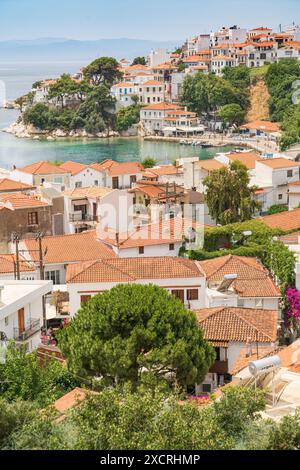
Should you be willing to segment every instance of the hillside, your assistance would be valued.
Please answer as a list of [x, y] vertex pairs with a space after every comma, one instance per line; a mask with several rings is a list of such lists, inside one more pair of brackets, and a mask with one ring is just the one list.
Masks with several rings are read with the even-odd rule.
[[264, 80], [263, 76], [255, 79], [251, 85], [250, 92], [250, 97], [251, 105], [246, 117], [246, 121], [250, 122], [258, 120], [269, 120], [269, 103], [270, 95]]

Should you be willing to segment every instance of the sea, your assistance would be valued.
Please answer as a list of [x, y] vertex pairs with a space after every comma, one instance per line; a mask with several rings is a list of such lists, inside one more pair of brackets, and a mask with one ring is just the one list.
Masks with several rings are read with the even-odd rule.
[[[146, 157], [151, 157], [161, 164], [171, 163], [178, 158], [197, 156], [201, 159], [212, 159], [217, 153], [228, 149], [223, 147], [203, 149], [199, 147], [188, 146], [175, 143], [145, 141], [139, 138], [89, 139], [77, 140], [65, 139], [52, 142], [17, 138], [14, 136], [0, 131], [0, 167], [10, 170], [12, 166], [21, 167], [39, 160], [58, 161], [66, 161], [71, 160], [86, 163], [100, 162], [106, 159], [112, 159], [118, 161], [141, 161]], [[4, 99], [9, 101], [25, 94], [31, 89], [33, 83], [42, 79], [55, 78], [64, 73], [74, 74], [85, 64], [78, 62], [59, 62], [55, 63], [43, 62], [2, 62], [0, 57], [0, 102]], [[19, 114], [16, 110], [0, 109], [0, 129], [7, 127], [18, 118]]]

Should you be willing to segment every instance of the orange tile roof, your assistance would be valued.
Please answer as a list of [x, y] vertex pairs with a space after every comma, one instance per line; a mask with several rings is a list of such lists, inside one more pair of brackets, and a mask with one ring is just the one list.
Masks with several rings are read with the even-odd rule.
[[162, 86], [165, 84], [156, 80], [150, 80], [142, 84], [142, 86], [150, 86], [152, 85], [159, 86], [163, 87]]
[[227, 154], [227, 157], [232, 161], [238, 161], [244, 164], [249, 170], [254, 169], [255, 169], [257, 160], [258, 161], [262, 161], [259, 155], [253, 152], [243, 152], [241, 153], [233, 153]]
[[54, 408], [59, 412], [63, 414], [71, 408], [77, 405], [81, 402], [84, 401], [90, 392], [86, 390], [78, 388], [75, 388], [75, 389], [68, 393], [63, 396], [54, 402]]
[[68, 161], [66, 162], [65, 162], [59, 167], [67, 173], [71, 173], [72, 176], [74, 176], [81, 172], [82, 171], [88, 168], [88, 165], [83, 164], [78, 162]]
[[18, 172], [19, 171], [34, 175], [58, 174], [64, 174], [68, 173], [59, 166], [53, 164], [46, 161], [40, 161], [35, 163], [34, 163], [21, 168], [18, 168]]
[[266, 216], [259, 219], [270, 228], [276, 228], [281, 229], [284, 231], [288, 231], [300, 229], [300, 209], [295, 209], [291, 211], [288, 211], [277, 214]]
[[249, 354], [249, 348], [247, 347], [243, 348], [240, 352], [238, 359], [234, 363], [229, 373], [234, 376], [246, 368], [251, 362], [263, 359], [264, 358], [278, 354], [279, 348], [270, 344], [271, 345], [266, 345], [262, 346], [260, 345], [252, 344], [252, 354]]
[[163, 165], [159, 167], [150, 168], [152, 169], [147, 170], [147, 173], [152, 173], [153, 175], [160, 176], [175, 175], [180, 174], [183, 172], [173, 165]]
[[91, 198], [102, 198], [114, 191], [110, 188], [96, 187], [90, 186], [92, 187], [82, 188], [75, 188], [67, 190], [62, 195], [67, 196], [72, 199]]
[[190, 56], [184, 59], [183, 62], [187, 63], [196, 62], [202, 62], [203, 60], [203, 58], [198, 55], [192, 55], [194, 56]]
[[287, 245], [298, 245], [299, 242], [300, 232], [298, 231], [280, 237], [280, 241]]
[[[83, 233], [58, 236], [43, 237], [43, 246], [47, 251], [44, 257], [45, 264], [55, 264], [80, 262], [98, 260], [106, 258], [110, 259], [116, 257], [116, 256], [112, 249], [97, 239], [95, 231], [88, 231]], [[28, 250], [36, 250], [38, 247], [38, 242], [34, 239], [26, 239], [24, 242]], [[39, 258], [38, 253], [34, 251], [31, 251], [31, 257], [34, 262], [38, 262]]]
[[165, 62], [167, 63], [158, 64], [160, 65], [154, 66], [151, 68], [154, 70], [166, 70], [175, 69], [175, 67], [169, 62]]
[[278, 312], [272, 310], [250, 309], [230, 307], [218, 307], [199, 310], [195, 312], [200, 326], [203, 330], [205, 339], [209, 341], [220, 341], [249, 343], [247, 342], [273, 343], [277, 341]]
[[90, 167], [98, 171], [103, 172], [107, 172], [110, 176], [129, 175], [133, 175], [141, 173], [145, 170], [141, 163], [137, 162], [118, 162], [111, 160], [106, 160], [102, 162], [90, 165]]
[[168, 103], [167, 102], [163, 102], [159, 103], [151, 104], [141, 109], [146, 110], [173, 110], [182, 109], [182, 106], [177, 105]]
[[21, 182], [14, 181], [7, 178], [3, 178], [5, 179], [0, 179], [0, 192], [12, 191], [18, 191], [35, 189], [35, 187], [31, 185], [26, 184]]
[[270, 159], [262, 159], [261, 163], [274, 169], [280, 169], [296, 167], [300, 168], [300, 163], [295, 161], [289, 160], [285, 158], [272, 158]]
[[206, 275], [209, 286], [215, 285], [221, 283], [226, 275], [237, 274], [237, 279], [233, 282], [232, 286], [234, 290], [240, 297], [251, 298], [255, 297], [262, 298], [276, 298], [280, 297], [280, 291], [270, 276], [268, 270], [255, 258], [243, 257], [231, 255], [199, 262], [200, 267]]
[[220, 55], [213, 57], [213, 60], [229, 60], [233, 61], [234, 59], [232, 57], [224, 55]]
[[67, 283], [95, 283], [114, 282], [123, 283], [134, 282], [142, 279], [146, 280], [165, 279], [183, 278], [187, 279], [191, 278], [198, 279], [202, 276], [201, 272], [194, 261], [181, 258], [171, 257], [155, 257], [151, 258], [118, 258], [110, 260], [105, 260], [88, 263], [84, 263], [76, 265], [69, 265], [67, 269]]
[[183, 219], [180, 217], [155, 223], [144, 225], [139, 228], [137, 228], [130, 233], [122, 233], [118, 235], [118, 243], [117, 241], [116, 232], [109, 230], [98, 230], [98, 238], [111, 246], [117, 246], [119, 250], [130, 248], [161, 245], [164, 244], [177, 243], [181, 243], [184, 237], [188, 236], [190, 229], [199, 230], [205, 228], [197, 222], [189, 219]]
[[113, 85], [113, 88], [119, 88], [130, 87], [134, 87], [134, 84], [131, 82], [121, 82], [115, 85]]
[[210, 159], [212, 160], [200, 160], [197, 164], [198, 167], [207, 171], [213, 171], [218, 170], [225, 167], [225, 165], [214, 159]]
[[265, 27], [261, 26], [262, 27], [258, 27], [250, 30], [250, 32], [261, 31], [272, 31], [272, 28]]
[[[3, 274], [14, 274], [16, 271], [16, 255], [14, 254], [0, 254], [0, 273]], [[20, 263], [20, 271], [21, 273], [28, 272], [34, 272], [35, 270], [34, 266], [33, 266], [20, 255], [19, 257]]]
[[252, 130], [250, 129], [259, 130], [265, 132], [278, 132], [280, 131], [280, 127], [278, 123], [276, 123], [268, 121], [255, 121], [241, 126], [242, 129], [247, 129]]
[[25, 208], [46, 207], [52, 205], [47, 202], [45, 202], [33, 196], [29, 196], [25, 194], [19, 192], [17, 193], [6, 193], [0, 194], [0, 205], [4, 205], [12, 210], [25, 209]]

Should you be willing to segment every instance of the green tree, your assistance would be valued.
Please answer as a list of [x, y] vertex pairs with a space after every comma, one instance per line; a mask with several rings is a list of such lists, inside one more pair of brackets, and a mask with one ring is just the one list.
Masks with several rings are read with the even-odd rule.
[[142, 162], [143, 167], [146, 169], [150, 169], [156, 166], [157, 165], [157, 161], [154, 158], [150, 157], [145, 157]]
[[288, 207], [281, 205], [272, 205], [268, 210], [268, 215], [272, 215], [288, 211]]
[[220, 107], [229, 104], [240, 104], [240, 96], [238, 90], [233, 87], [230, 82], [221, 77], [219, 77], [211, 73], [206, 75], [200, 72], [194, 75], [188, 75], [184, 81], [183, 90], [183, 95], [182, 102], [192, 111], [198, 113], [198, 115], [204, 114], [209, 115], [214, 114], [215, 116]]
[[284, 289], [288, 286], [293, 286], [295, 283], [295, 268], [296, 258], [294, 253], [290, 251], [288, 247], [281, 242], [282, 241], [271, 240], [267, 245], [262, 258], [263, 264], [266, 266], [276, 279], [279, 286]]
[[99, 377], [112, 384], [130, 380], [135, 387], [140, 381], [144, 370], [163, 381], [169, 375], [182, 386], [191, 386], [201, 382], [214, 360], [214, 351], [204, 339], [194, 314], [186, 310], [181, 301], [172, 296], [166, 291], [156, 286], [128, 285], [120, 285], [109, 291], [95, 297], [88, 303], [82, 307], [66, 329], [62, 330], [59, 337], [59, 345], [68, 361], [69, 369], [75, 373]]
[[229, 104], [221, 107], [219, 111], [219, 116], [223, 121], [225, 125], [227, 125], [231, 126], [235, 124], [239, 126], [244, 122], [246, 111], [242, 109], [242, 107], [238, 104]]
[[79, 384], [60, 363], [56, 361], [50, 361], [45, 367], [41, 367], [36, 353], [26, 354], [26, 351], [17, 349], [13, 343], [7, 349], [6, 363], [0, 366], [0, 396], [10, 402], [20, 399], [24, 401], [36, 401], [42, 406], [51, 403], [62, 395]]
[[206, 188], [206, 200], [211, 216], [220, 224], [224, 225], [248, 220], [262, 207], [255, 197], [256, 187], [249, 186], [250, 180], [247, 168], [239, 162], [235, 161], [228, 167], [214, 171], [203, 181]]
[[283, 451], [290, 450], [300, 450], [300, 409], [298, 408], [294, 416], [288, 416], [284, 417], [278, 425], [271, 428], [270, 433], [269, 440], [267, 448], [269, 450], [279, 450]]
[[63, 109], [65, 106], [65, 100], [76, 96], [79, 91], [80, 87], [76, 81], [72, 79], [70, 75], [64, 73], [56, 82], [49, 87], [48, 98], [50, 100], [56, 99]]
[[84, 119], [86, 131], [94, 133], [101, 132], [105, 129], [114, 128], [115, 122], [115, 99], [111, 96], [109, 88], [106, 85], [102, 84], [92, 91], [84, 103], [79, 108], [76, 114], [76, 118]]
[[140, 106], [133, 105], [131, 106], [125, 107], [120, 109], [117, 113], [116, 120], [116, 130], [119, 131], [125, 131], [127, 130], [135, 124], [139, 123], [140, 117]]
[[113, 85], [114, 82], [121, 79], [123, 75], [119, 68], [119, 64], [117, 60], [111, 57], [101, 57], [91, 62], [88, 66], [83, 69], [84, 76], [93, 86], [98, 86], [105, 83], [109, 86]]
[[132, 66], [137, 65], [141, 65], [146, 66], [146, 58], [142, 56], [139, 56], [135, 58], [132, 63]]
[[10, 438], [13, 433], [19, 430], [26, 424], [31, 422], [36, 416], [37, 412], [37, 408], [34, 404], [17, 400], [12, 403], [8, 402], [2, 398], [0, 398], [0, 449], [4, 448], [7, 445]]

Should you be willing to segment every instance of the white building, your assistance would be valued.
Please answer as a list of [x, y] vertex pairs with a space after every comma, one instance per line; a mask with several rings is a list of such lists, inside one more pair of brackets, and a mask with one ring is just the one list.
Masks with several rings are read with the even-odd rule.
[[67, 281], [70, 300], [70, 312], [71, 316], [75, 316], [82, 304], [88, 301], [96, 295], [110, 289], [119, 284], [139, 284], [146, 285], [153, 284], [164, 288], [182, 301], [188, 308], [200, 308], [204, 306], [205, 296], [205, 281], [203, 275], [199, 269], [196, 262], [180, 258], [165, 257], [167, 258], [139, 258], [104, 260], [101, 263], [95, 262], [69, 266], [67, 273]]
[[202, 384], [196, 387], [196, 393], [199, 394], [205, 393], [210, 394], [219, 386], [231, 381], [231, 378], [243, 351], [247, 349], [249, 354], [255, 351], [267, 350], [271, 351], [278, 343], [278, 318], [276, 310], [267, 310], [246, 308], [226, 307], [218, 307], [198, 310], [195, 312], [200, 326], [203, 331], [205, 339], [214, 347], [216, 354], [216, 360]]
[[162, 82], [155, 80], [150, 80], [141, 84], [138, 89], [138, 94], [140, 103], [147, 104], [160, 103], [165, 101], [165, 86]]
[[[42, 241], [42, 248], [44, 253], [43, 262], [44, 264], [45, 278], [52, 281], [55, 286], [63, 286], [66, 282], [66, 271], [68, 265], [80, 262], [87, 262], [93, 260], [100, 260], [104, 258], [113, 258], [116, 256], [113, 250], [97, 239], [96, 232], [97, 231], [93, 230], [77, 234], [58, 236], [44, 237]], [[34, 239], [24, 239], [20, 244], [20, 250], [26, 250], [24, 256], [29, 262], [35, 266], [37, 273], [37, 277], [40, 278], [40, 264], [38, 248], [38, 242]]]
[[36, 348], [40, 342], [40, 330], [43, 324], [43, 297], [52, 292], [52, 282], [48, 281], [11, 281], [1, 280], [0, 287], [0, 334], [3, 340], [14, 340], [21, 345], [25, 346], [29, 353]]
[[164, 126], [164, 119], [169, 116], [166, 114], [170, 111], [175, 111], [182, 108], [182, 107], [164, 102], [160, 103], [152, 104], [141, 109], [140, 115], [142, 126], [143, 124], [144, 129], [147, 134], [153, 134], [158, 133], [162, 131]]
[[197, 157], [194, 161], [189, 161], [183, 164], [184, 172], [184, 187], [187, 189], [192, 189], [194, 188], [201, 193], [205, 193], [204, 179], [210, 175], [214, 171], [222, 169], [225, 165], [216, 159], [208, 160], [201, 160], [199, 161]]
[[134, 96], [138, 96], [139, 93], [138, 88], [134, 83], [130, 82], [122, 82], [112, 86], [111, 91], [112, 96], [116, 99], [117, 108], [130, 106], [134, 104], [134, 102], [132, 98]]
[[159, 49], [155, 50], [152, 50], [149, 55], [149, 65], [151, 68], [163, 63], [168, 62], [170, 61], [171, 57], [171, 53], [170, 53], [165, 49]]
[[[0, 280], [17, 280], [17, 263], [16, 254], [0, 254]], [[20, 276], [20, 280], [30, 280], [28, 281], [34, 280], [38, 278], [36, 269], [34, 265], [26, 260], [24, 258], [21, 254], [19, 256]]]
[[218, 307], [225, 306], [230, 307], [253, 308], [257, 308], [265, 310], [276, 310], [278, 315], [278, 319], [281, 319], [281, 313], [279, 308], [281, 295], [280, 291], [272, 279], [268, 271], [259, 261], [254, 258], [241, 257], [233, 255], [229, 255], [223, 257], [199, 262], [199, 265], [206, 277], [206, 303], [207, 307]]

